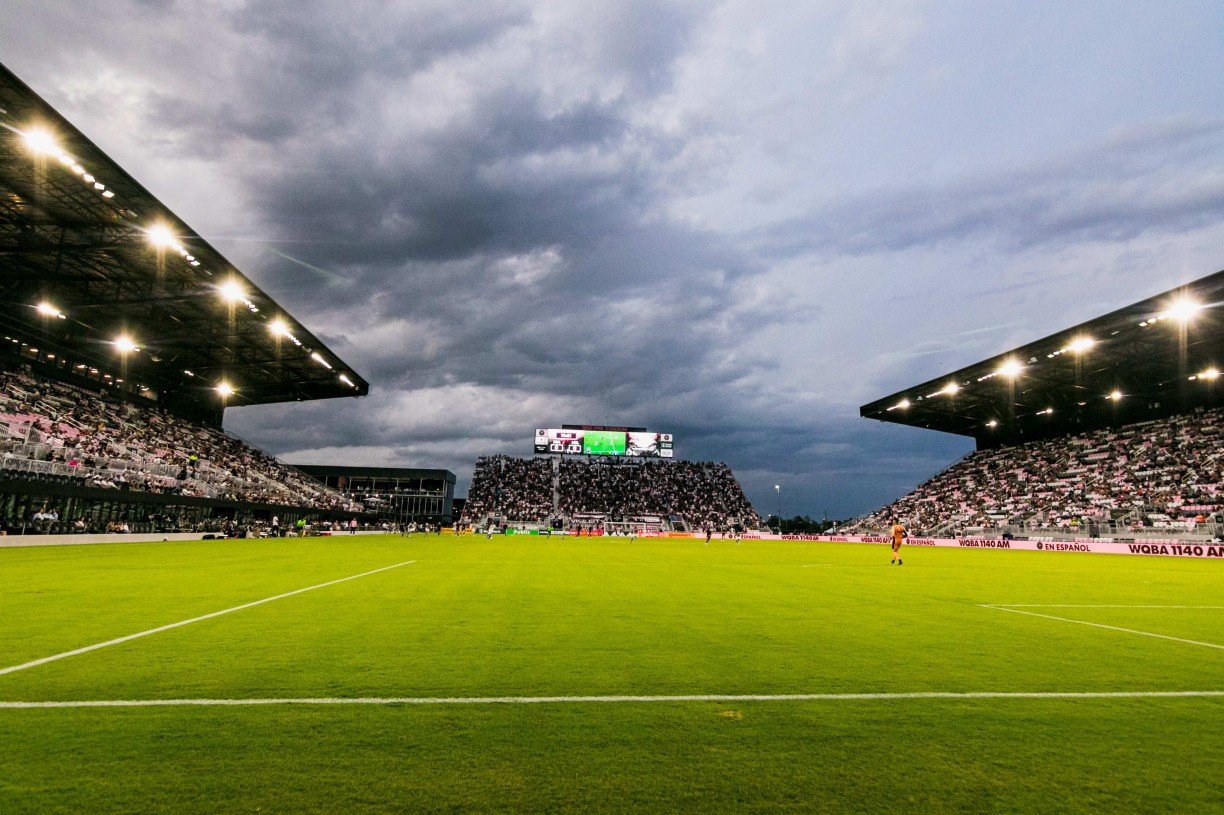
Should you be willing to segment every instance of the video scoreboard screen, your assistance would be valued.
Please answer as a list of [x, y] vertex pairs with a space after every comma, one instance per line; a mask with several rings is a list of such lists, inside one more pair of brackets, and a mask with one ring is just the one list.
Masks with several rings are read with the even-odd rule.
[[534, 448], [535, 454], [553, 454], [672, 458], [674, 453], [673, 434], [656, 433], [618, 428], [585, 427], [581, 428], [536, 429]]

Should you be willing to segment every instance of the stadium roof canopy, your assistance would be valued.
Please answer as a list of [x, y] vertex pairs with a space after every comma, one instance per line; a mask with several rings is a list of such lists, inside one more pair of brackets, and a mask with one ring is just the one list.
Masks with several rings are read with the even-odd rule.
[[1196, 407], [1222, 404], [1223, 381], [1218, 374], [1224, 367], [1224, 272], [1217, 273], [880, 399], [859, 408], [863, 417], [975, 437], [980, 448], [1016, 443], [1164, 416]]
[[366, 395], [369, 384], [17, 77], [0, 65], [0, 323], [3, 334], [41, 362], [70, 359], [83, 369], [114, 374], [106, 385], [126, 376], [126, 389], [160, 397], [165, 404], [199, 404], [215, 411], [223, 406]]

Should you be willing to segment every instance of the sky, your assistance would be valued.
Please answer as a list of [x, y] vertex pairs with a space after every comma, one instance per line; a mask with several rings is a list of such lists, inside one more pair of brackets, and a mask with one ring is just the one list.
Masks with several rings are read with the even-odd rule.
[[0, 5], [0, 59], [371, 383], [367, 398], [228, 409], [225, 427], [289, 462], [450, 468], [463, 496], [477, 455], [530, 455], [534, 428], [576, 423], [644, 426], [675, 434], [679, 457], [730, 463], [759, 512], [847, 518], [889, 502], [970, 451], [971, 439], [859, 419], [858, 405], [1224, 268], [1224, 5], [1210, 2], [709, 2], [595, 1], [9, 0]]

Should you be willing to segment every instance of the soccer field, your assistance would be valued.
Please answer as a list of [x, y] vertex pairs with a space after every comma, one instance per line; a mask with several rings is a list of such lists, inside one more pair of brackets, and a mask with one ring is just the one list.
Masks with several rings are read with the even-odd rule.
[[904, 567], [889, 567], [887, 547], [824, 543], [520, 538], [343, 536], [332, 538], [0, 549], [0, 812], [758, 811], [1217, 812], [1224, 808], [1224, 563], [1203, 560], [943, 549], [906, 550]]

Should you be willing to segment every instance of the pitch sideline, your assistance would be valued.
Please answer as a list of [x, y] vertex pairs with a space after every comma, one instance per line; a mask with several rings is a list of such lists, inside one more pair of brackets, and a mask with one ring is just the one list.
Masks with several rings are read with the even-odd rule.
[[592, 704], [718, 702], [873, 701], [1008, 699], [1064, 699], [1213, 698], [1224, 697], [1224, 690], [1203, 690], [1199, 691], [1025, 692], [932, 692], [864, 693], [755, 694], [559, 696], [461, 697], [361, 697], [194, 699], [104, 700], [26, 701], [0, 701], [0, 709], [113, 708], [159, 707], [235, 707], [309, 705], [322, 706], [333, 705], [396, 706]]
[[1040, 618], [1078, 624], [1103, 629], [1161, 639], [1220, 650], [1224, 650], [1224, 645], [1213, 643], [1182, 638], [1151, 632], [1058, 616], [1023, 610], [1012, 605], [996, 604], [979, 604], [980, 607]]
[[229, 608], [98, 643], [0, 669], [0, 675], [12, 673], [41, 665], [68, 657], [85, 653], [220, 616], [296, 595], [313, 590], [330, 586], [415, 563], [415, 559], [377, 569], [276, 595]]

